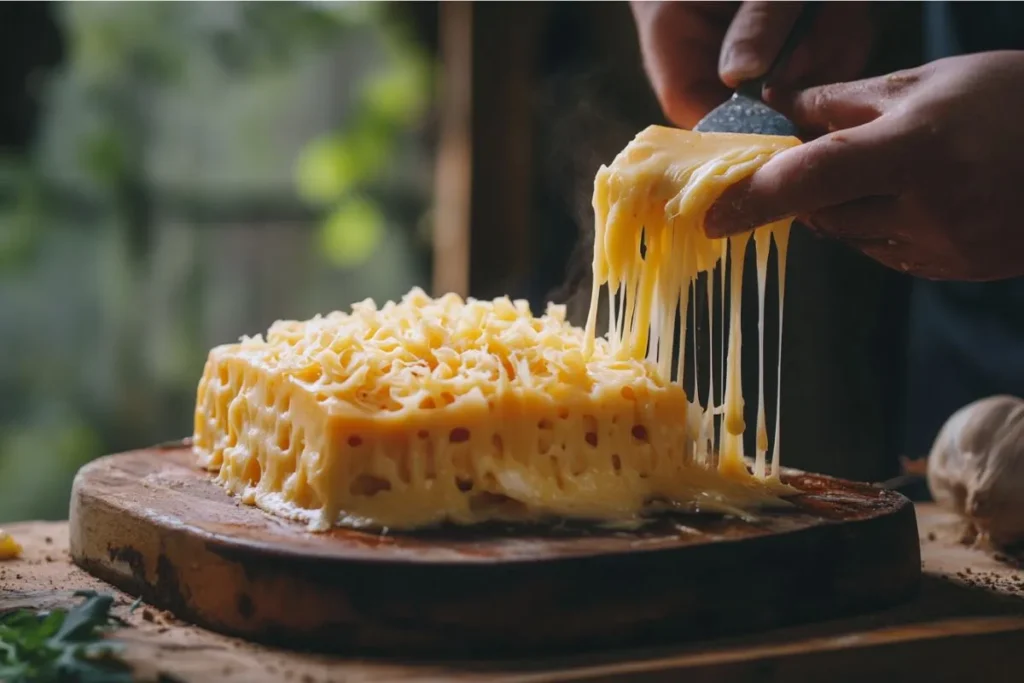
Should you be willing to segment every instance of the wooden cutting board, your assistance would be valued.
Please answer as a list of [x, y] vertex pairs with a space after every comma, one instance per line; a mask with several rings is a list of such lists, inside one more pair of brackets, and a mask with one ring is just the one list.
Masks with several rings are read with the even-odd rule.
[[70, 509], [70, 548], [73, 561], [94, 575], [180, 617], [217, 631], [267, 643], [343, 652], [429, 656], [501, 656], [672, 642], [749, 632], [883, 608], [913, 597], [920, 579], [920, 551], [913, 505], [900, 494], [865, 485], [790, 470], [783, 478], [806, 493], [794, 499], [796, 510], [768, 515], [756, 523], [709, 516], [691, 516], [636, 532], [606, 532], [567, 528], [496, 528], [383, 535], [346, 530], [311, 534], [303, 525], [270, 516], [229, 496], [194, 465], [190, 449], [179, 445], [108, 456], [86, 465], [76, 477]]

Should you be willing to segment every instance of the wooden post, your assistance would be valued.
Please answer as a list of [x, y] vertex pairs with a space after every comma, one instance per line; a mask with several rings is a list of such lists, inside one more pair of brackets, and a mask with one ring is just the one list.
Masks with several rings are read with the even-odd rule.
[[470, 258], [470, 292], [481, 299], [504, 295], [524, 296], [534, 260], [531, 227], [533, 215], [532, 193], [534, 132], [533, 120], [535, 76], [533, 72], [537, 59], [537, 35], [548, 3], [475, 3], [473, 58], [473, 175]]
[[520, 295], [531, 270], [531, 193], [533, 133], [533, 67], [536, 61], [536, 38], [546, 4], [445, 2], [440, 5], [440, 52], [442, 57], [441, 126], [436, 185], [434, 280], [435, 293], [453, 292], [487, 298], [508, 293]]
[[443, 71], [440, 98], [440, 130], [435, 179], [433, 293], [437, 295], [452, 292], [465, 296], [469, 289], [469, 267], [472, 167], [472, 147], [473, 5], [469, 2], [442, 2], [439, 8], [440, 51]]

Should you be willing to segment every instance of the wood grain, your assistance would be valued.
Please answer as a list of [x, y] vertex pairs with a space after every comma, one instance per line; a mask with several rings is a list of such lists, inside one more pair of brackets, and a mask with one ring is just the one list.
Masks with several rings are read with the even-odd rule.
[[116, 613], [131, 626], [114, 634], [126, 645], [124, 656], [136, 666], [137, 681], [156, 680], [162, 675], [189, 682], [254, 683], [298, 680], [307, 683], [377, 683], [393, 681], [483, 683], [522, 683], [566, 681], [611, 682], [685, 681], [689, 683], [827, 681], [831, 683], [862, 683], [866, 680], [1017, 682], [1024, 657], [1024, 572], [985, 551], [960, 544], [961, 528], [956, 517], [927, 504], [917, 506], [924, 575], [918, 595], [910, 602], [861, 616], [689, 644], [633, 648], [614, 648], [569, 656], [478, 662], [455, 660], [427, 663], [398, 658], [374, 661], [363, 657], [326, 656], [268, 648], [204, 630], [146, 606], [129, 612], [132, 597], [116, 591], [68, 562], [68, 525], [64, 522], [29, 522], [6, 527], [26, 547], [23, 559], [0, 563], [0, 613], [20, 607], [49, 608], [73, 604], [72, 591], [90, 589], [116, 593]]
[[799, 498], [797, 512], [772, 515], [756, 524], [713, 517], [687, 517], [685, 526], [666, 523], [640, 533], [495, 528], [478, 532], [460, 530], [411, 535], [377, 535], [342, 529], [315, 535], [296, 523], [272, 517], [227, 495], [194, 465], [188, 448], [141, 450], [100, 459], [80, 470], [71, 499], [70, 544], [73, 561], [97, 576], [150, 603], [215, 630], [260, 641], [328, 650], [427, 655], [490, 656], [702, 638], [827, 618], [885, 606], [910, 598], [918, 584], [920, 559], [913, 506], [896, 493], [812, 475], [790, 474], [791, 482], [810, 493]]

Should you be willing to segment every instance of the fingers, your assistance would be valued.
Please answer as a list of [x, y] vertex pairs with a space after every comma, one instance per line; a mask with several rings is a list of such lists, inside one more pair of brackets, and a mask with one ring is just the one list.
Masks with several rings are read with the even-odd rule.
[[[685, 90], [675, 86], [672, 74], [666, 74], [661, 87], [656, 89], [659, 103], [666, 118], [680, 128], [691, 129], [713, 109], [727, 100], [730, 94], [716, 78], [697, 82], [690, 82]], [[652, 77], [652, 83], [657, 81]]]
[[827, 85], [794, 91], [777, 88], [766, 88], [765, 96], [767, 103], [786, 115], [803, 130], [829, 132], [858, 126], [873, 120], [905, 98], [909, 91], [919, 82], [921, 75], [917, 69], [869, 79]]
[[862, 75], [871, 51], [874, 31], [871, 3], [857, 1], [853, 2], [825, 3], [819, 11], [813, 27], [796, 48], [782, 72], [773, 76], [771, 85], [793, 89], [857, 79]]
[[802, 130], [815, 133], [832, 132], [862, 125], [877, 118], [881, 113], [880, 104], [870, 80], [821, 86], [790, 93], [773, 87], [766, 90], [765, 97], [769, 105], [786, 115]]
[[820, 211], [807, 219], [808, 226], [821, 235], [837, 239], [886, 267], [912, 276], [942, 279], [948, 278], [953, 273], [948, 255], [943, 253], [941, 241], [915, 239], [917, 217], [908, 212], [897, 197], [869, 197]]
[[869, 196], [820, 210], [805, 217], [804, 221], [812, 230], [821, 235], [843, 240], [865, 249], [878, 250], [886, 247], [896, 248], [909, 241], [904, 233], [905, 225], [898, 197], [891, 196]]
[[735, 3], [671, 2], [636, 2], [631, 4], [639, 36], [644, 66], [658, 100], [667, 118], [677, 125], [686, 128], [691, 128], [710, 110], [728, 99], [730, 92], [717, 78], [717, 62], [720, 46], [729, 20], [735, 10]]
[[741, 82], [759, 77], [765, 74], [787, 38], [792, 27], [803, 8], [804, 2], [744, 2], [738, 10], [726, 34], [722, 47], [719, 65], [719, 74], [723, 82], [734, 88]]
[[850, 130], [832, 134], [779, 153], [747, 179], [729, 188], [710, 209], [705, 218], [705, 232], [710, 237], [721, 237], [755, 228], [787, 217], [810, 214], [866, 197], [897, 195], [902, 187], [904, 166], [911, 155], [907, 153], [907, 139], [896, 127], [879, 120]]
[[950, 239], [946, 233], [936, 225], [936, 218], [918, 204], [895, 197], [869, 197], [820, 211], [806, 219], [805, 223], [819, 235], [837, 239], [890, 269], [910, 275], [929, 279], [970, 281], [992, 279], [999, 268], [993, 268], [1000, 258], [979, 258], [978, 252], [964, 249], [964, 245], [955, 239]]

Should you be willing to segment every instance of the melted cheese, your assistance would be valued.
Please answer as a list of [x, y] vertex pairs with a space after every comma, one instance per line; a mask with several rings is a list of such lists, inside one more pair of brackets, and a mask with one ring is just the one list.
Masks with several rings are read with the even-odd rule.
[[[759, 284], [766, 279], [767, 252], [773, 236], [782, 258], [788, 224], [784, 222], [729, 240], [709, 240], [703, 235], [703, 215], [720, 192], [796, 141], [752, 136], [708, 136], [654, 127], [642, 132], [595, 180], [595, 289], [586, 330], [567, 324], [563, 307], [550, 306], [544, 316], [533, 317], [525, 301], [465, 301], [452, 294], [434, 300], [418, 289], [379, 308], [369, 299], [344, 312], [273, 324], [266, 335], [212, 349], [198, 388], [193, 443], [201, 465], [215, 472], [219, 482], [246, 502], [324, 530], [334, 525], [413, 528], [449, 521], [461, 524], [555, 516], [605, 520], [634, 520], [652, 505], [743, 514], [755, 507], [784, 504], [778, 496], [788, 490], [764, 472], [768, 441], [763, 410], [758, 412], [758, 463], [752, 476], [742, 458], [743, 410], [740, 380], [740, 310], [743, 254], [748, 242], [757, 245]], [[714, 378], [705, 404], [683, 391], [687, 362], [681, 350], [672, 364], [673, 334], [677, 311], [685, 340], [688, 316], [697, 329], [697, 278], [718, 268], [724, 298], [727, 262], [731, 264], [728, 308], [707, 289], [709, 319], [730, 320], [727, 360], [720, 363], [723, 404], [715, 404]], [[594, 331], [600, 286], [609, 287], [609, 335], [602, 339]], [[778, 426], [772, 472], [778, 473]]]
[[0, 529], [0, 560], [17, 559], [21, 554], [23, 549], [17, 541], [8, 533]]
[[[735, 481], [761, 480], [769, 489], [782, 490], [779, 480], [779, 418], [777, 409], [771, 474], [765, 471], [769, 444], [764, 407], [763, 376], [765, 363], [763, 349], [764, 296], [771, 242], [775, 242], [778, 255], [780, 335], [785, 273], [785, 255], [791, 218], [725, 239], [708, 239], [703, 228], [706, 212], [728, 187], [752, 174], [777, 153], [800, 143], [797, 138], [738, 134], [705, 134], [651, 125], [641, 133], [596, 177], [593, 203], [595, 212], [594, 285], [587, 328], [587, 344], [596, 338], [597, 305], [601, 287], [607, 287], [613, 308], [608, 336], [615, 358], [647, 359], [664, 368], [663, 357], [672, 353], [672, 337], [678, 310], [685, 340], [686, 305], [691, 295], [696, 298], [699, 280], [704, 279], [708, 298], [709, 348], [714, 349], [714, 309], [724, 327], [727, 308], [729, 322], [728, 343], [719, 384], [725, 398], [716, 404], [713, 355], [711, 359], [708, 397], [703, 406], [695, 395], [686, 422], [703, 426], [691, 431], [689, 449], [710, 455], [700, 460], [716, 460], [719, 474]], [[758, 290], [759, 388], [754, 473], [748, 471], [743, 454], [744, 408], [741, 379], [741, 309], [745, 255], [752, 242], [756, 254]], [[719, 296], [713, 297], [713, 273], [719, 271]], [[682, 363], [675, 381], [685, 381]], [[735, 498], [732, 502], [741, 507], [745, 502]]]

